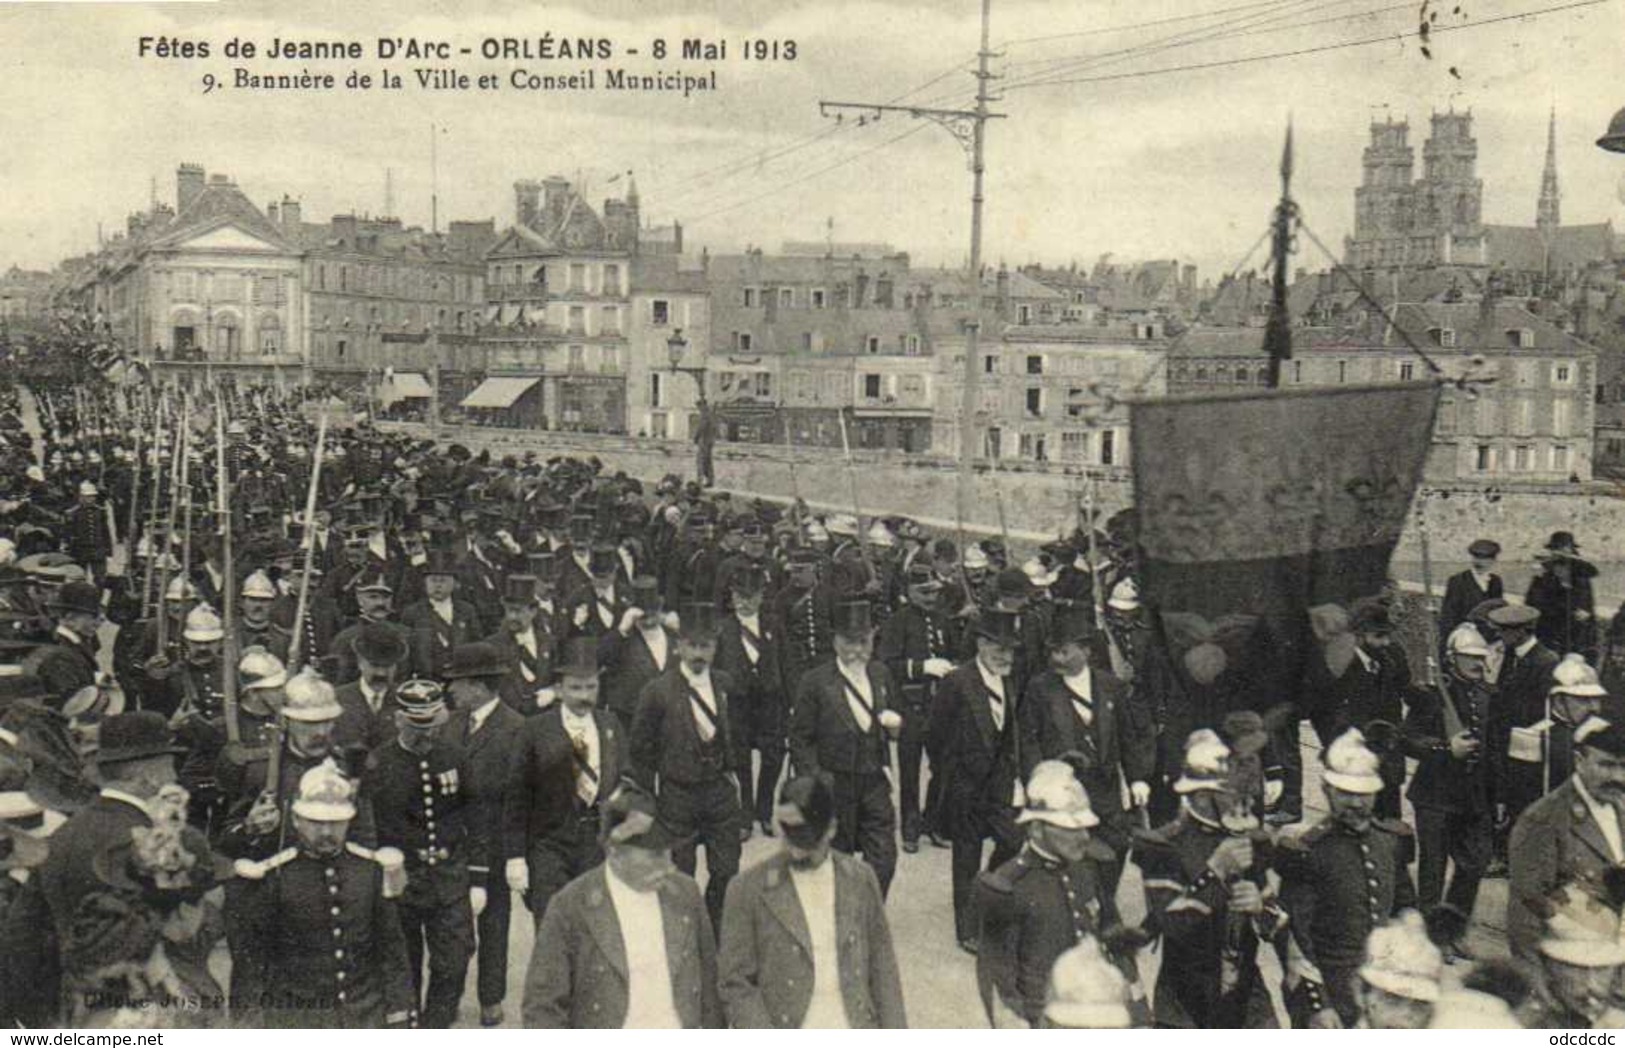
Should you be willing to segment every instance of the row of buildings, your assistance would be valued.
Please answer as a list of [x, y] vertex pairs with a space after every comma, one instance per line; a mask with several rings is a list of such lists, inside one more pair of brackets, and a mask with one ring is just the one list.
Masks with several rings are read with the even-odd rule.
[[[1254, 388], [1268, 381], [1262, 334], [1269, 309], [1268, 281], [1251, 273], [1199, 287], [1195, 268], [1172, 260], [1124, 264], [1105, 255], [1091, 267], [991, 269], [979, 275], [914, 266], [906, 253], [882, 244], [799, 244], [727, 255], [685, 249], [682, 226], [646, 223], [635, 184], [596, 207], [565, 178], [515, 182], [512, 225], [453, 221], [444, 232], [404, 228], [398, 219], [341, 215], [313, 224], [288, 197], [260, 209], [227, 177], [182, 164], [174, 201], [131, 216], [123, 234], [55, 273], [56, 302], [95, 316], [109, 334], [167, 378], [315, 383], [356, 390], [385, 410], [502, 425], [691, 440], [700, 426], [702, 389], [721, 441], [865, 448], [956, 457], [969, 327], [978, 327], [977, 454], [1000, 459], [1120, 470], [1128, 461], [1127, 399]], [[1435, 113], [1418, 180], [1405, 122], [1373, 123], [1343, 268], [1298, 276], [1290, 291], [1295, 356], [1281, 375], [1285, 386], [1418, 380], [1442, 373], [1477, 380], [1446, 392], [1438, 416], [1430, 480], [1562, 483], [1590, 480], [1595, 466], [1625, 459], [1625, 377], [1612, 362], [1625, 356], [1625, 311], [1611, 226], [1562, 226], [1552, 130], [1534, 226], [1485, 226], [1470, 113]]]

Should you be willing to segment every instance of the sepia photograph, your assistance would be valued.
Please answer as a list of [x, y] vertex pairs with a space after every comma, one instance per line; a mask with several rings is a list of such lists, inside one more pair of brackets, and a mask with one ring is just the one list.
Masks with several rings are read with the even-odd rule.
[[1625, 59], [1625, 0], [400, 0], [0, 1], [0, 646], [0, 1023], [15, 1044], [159, 1045], [176, 1031], [292, 1029], [1384, 1029], [1552, 1031], [1555, 1044], [1600, 1044], [1625, 1023]]

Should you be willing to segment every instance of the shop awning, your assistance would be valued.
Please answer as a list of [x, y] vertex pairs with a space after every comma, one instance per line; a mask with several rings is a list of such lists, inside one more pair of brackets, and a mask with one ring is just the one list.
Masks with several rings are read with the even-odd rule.
[[540, 380], [535, 377], [495, 377], [486, 379], [466, 397], [462, 401], [460, 406], [466, 408], [509, 408]]
[[391, 383], [394, 395], [398, 398], [429, 398], [433, 397], [433, 391], [423, 374], [412, 372], [395, 372]]

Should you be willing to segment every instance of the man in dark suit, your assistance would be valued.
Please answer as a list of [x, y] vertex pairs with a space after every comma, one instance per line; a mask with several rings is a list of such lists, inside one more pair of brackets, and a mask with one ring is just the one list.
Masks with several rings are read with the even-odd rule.
[[80, 689], [95, 683], [98, 667], [98, 631], [103, 619], [101, 592], [96, 585], [86, 582], [70, 582], [62, 585], [46, 606], [56, 624], [48, 647], [35, 657], [37, 661], [36, 673], [45, 683], [51, 694], [50, 703], [58, 709]]
[[595, 641], [581, 636], [565, 643], [556, 672], [559, 701], [526, 722], [509, 771], [503, 842], [507, 885], [521, 893], [538, 924], [556, 892], [603, 861], [599, 831], [602, 806], [618, 785], [627, 761], [625, 735], [617, 718], [600, 706], [600, 680]]
[[1592, 580], [1597, 574], [1596, 566], [1580, 557], [1577, 543], [1571, 532], [1559, 531], [1551, 535], [1545, 548], [1535, 554], [1543, 569], [1530, 583], [1524, 602], [1542, 614], [1536, 628], [1542, 643], [1560, 655], [1576, 652], [1595, 665], [1597, 654], [1597, 628]]
[[413, 671], [422, 676], [441, 677], [449, 666], [453, 650], [459, 645], [475, 643], [482, 635], [478, 614], [472, 604], [455, 596], [458, 585], [455, 566], [449, 551], [437, 549], [431, 552], [424, 573], [426, 598], [403, 609], [400, 622], [412, 633]]
[[335, 697], [343, 710], [335, 732], [337, 744], [341, 746], [362, 746], [369, 752], [395, 736], [395, 712], [394, 691], [401, 665], [408, 661], [408, 645], [402, 632], [381, 623], [366, 622], [351, 636], [351, 653], [359, 671], [356, 679], [335, 689]]
[[[1311, 660], [1308, 717], [1323, 748], [1353, 727], [1373, 736], [1372, 723], [1381, 722], [1395, 736], [1404, 716], [1403, 698], [1411, 684], [1411, 671], [1403, 648], [1393, 640], [1393, 625], [1387, 607], [1375, 599], [1357, 601], [1351, 612], [1351, 630], [1356, 642], [1354, 655], [1340, 676], [1333, 676], [1324, 659]], [[1376, 813], [1379, 818], [1398, 819], [1401, 813], [1401, 792], [1405, 769], [1402, 755], [1395, 748], [1383, 754], [1385, 785], [1378, 798]]]
[[1493, 571], [1502, 547], [1490, 539], [1477, 539], [1468, 547], [1471, 567], [1452, 576], [1447, 581], [1443, 600], [1438, 613], [1438, 629], [1442, 643], [1458, 625], [1467, 621], [1473, 609], [1486, 600], [1502, 598], [1504, 594], [1503, 579]]
[[526, 978], [523, 1012], [526, 1028], [614, 1029], [721, 1028], [725, 1022], [716, 987], [716, 950], [713, 929], [694, 880], [674, 870], [670, 852], [680, 833], [657, 817], [654, 798], [625, 783], [608, 801], [603, 834], [606, 862], [568, 883], [546, 909]]
[[1523, 811], [1559, 782], [1550, 780], [1546, 765], [1549, 752], [1541, 737], [1541, 726], [1549, 719], [1549, 695], [1560, 658], [1536, 637], [1540, 613], [1527, 605], [1508, 605], [1489, 612], [1489, 622], [1500, 633], [1505, 653], [1496, 679], [1497, 698], [1493, 705], [1486, 754], [1495, 773], [1494, 799], [1498, 809], [1498, 853], [1504, 860], [1507, 835]]
[[1143, 808], [1148, 804], [1155, 759], [1155, 732], [1148, 713], [1133, 704], [1129, 688], [1105, 669], [1091, 665], [1091, 652], [1098, 650], [1097, 635], [1089, 608], [1076, 606], [1060, 609], [1050, 623], [1050, 667], [1029, 681], [1019, 713], [1022, 767], [1027, 777], [1041, 760], [1071, 760], [1101, 822], [1095, 835], [1115, 852], [1117, 861], [1103, 865], [1108, 891], [1114, 891], [1132, 831], [1130, 808], [1124, 805], [1122, 783], [1128, 783], [1131, 806]]
[[879, 883], [869, 865], [833, 849], [837, 800], [826, 780], [804, 774], [785, 783], [777, 813], [785, 844], [777, 854], [741, 874], [729, 888], [720, 942], [719, 987], [731, 1028], [822, 1029], [907, 1028], [907, 1021], [898, 967]]
[[[772, 819], [773, 800], [786, 755], [786, 687], [782, 671], [783, 637], [778, 625], [762, 614], [768, 577], [763, 569], [740, 567], [731, 574], [727, 594], [731, 611], [723, 617], [719, 630], [716, 667], [738, 683], [738, 693], [731, 709], [734, 717], [735, 771], [740, 780], [741, 804], [747, 820], [741, 836], [749, 836], [752, 815], [768, 837], [774, 834]], [[760, 770], [753, 773], [752, 750], [760, 753]]]
[[727, 885], [738, 870], [741, 851], [739, 787], [732, 769], [734, 749], [729, 708], [735, 688], [733, 681], [713, 669], [718, 627], [715, 605], [695, 603], [681, 609], [676, 663], [643, 688], [630, 733], [631, 774], [646, 788], [655, 789], [662, 817], [684, 840], [673, 856], [679, 870], [691, 876], [696, 867], [697, 844], [705, 845], [707, 861], [706, 903], [714, 924], [719, 924]]
[[590, 584], [568, 592], [565, 601], [564, 628], [567, 636], [582, 635], [600, 637], [630, 625], [624, 618], [631, 607], [626, 590], [619, 582], [621, 563], [614, 546], [600, 544], [593, 547], [589, 555]]
[[1604, 871], [1625, 865], [1620, 808], [1625, 802], [1625, 719], [1615, 705], [1602, 715], [1590, 718], [1575, 731], [1575, 770], [1573, 776], [1525, 810], [1512, 830], [1510, 845], [1510, 884], [1507, 908], [1507, 931], [1513, 957], [1534, 962], [1538, 956], [1546, 899], [1561, 885], [1579, 879], [1598, 879]]
[[832, 775], [836, 809], [835, 849], [848, 854], [860, 853], [875, 870], [883, 897], [897, 867], [896, 822], [890, 787], [890, 742], [902, 725], [895, 687], [884, 664], [872, 658], [874, 630], [868, 601], [842, 601], [835, 606], [835, 659], [817, 665], [804, 674], [795, 693], [788, 735], [796, 775]]
[[506, 992], [511, 896], [505, 876], [506, 804], [514, 767], [525, 734], [526, 718], [507, 705], [492, 685], [493, 678], [473, 673], [490, 669], [466, 650], [461, 660], [454, 657], [455, 676], [447, 683], [455, 708], [446, 730], [447, 737], [464, 749], [462, 795], [468, 808], [467, 819], [469, 866], [475, 893], [484, 893], [484, 904], [476, 914], [477, 960], [477, 992], [482, 1026], [496, 1026], [503, 1021], [503, 1003]]
[[942, 679], [931, 729], [931, 749], [942, 757], [942, 771], [948, 781], [943, 804], [953, 851], [952, 868], [956, 936], [962, 948], [974, 953], [976, 931], [970, 896], [982, 864], [983, 842], [994, 840], [991, 866], [999, 867], [1016, 855], [1022, 840], [1015, 822], [1019, 777], [1017, 691], [1011, 675], [1020, 638], [1014, 612], [991, 609], [980, 612], [974, 625], [977, 656]]
[[101, 787], [95, 800], [75, 814], [51, 837], [49, 856], [36, 873], [50, 921], [30, 930], [44, 945], [44, 949], [20, 949], [8, 943], [8, 954], [44, 958], [44, 968], [26, 981], [44, 995], [54, 997], [59, 986], [58, 949], [50, 945], [68, 943], [68, 933], [82, 899], [102, 887], [93, 867], [94, 857], [111, 841], [127, 839], [132, 828], [151, 826], [147, 804], [176, 779], [176, 757], [184, 752], [175, 742], [162, 714], [147, 711], [117, 714], [101, 724], [97, 766]]
[[571, 514], [568, 524], [569, 542], [555, 550], [555, 584], [558, 593], [567, 605], [579, 591], [592, 589], [593, 573], [591, 563], [595, 518], [590, 511]]
[[536, 714], [542, 706], [543, 693], [549, 687], [556, 645], [550, 622], [541, 619], [535, 598], [538, 579], [533, 575], [510, 575], [504, 581], [501, 628], [484, 641], [501, 650], [510, 670], [501, 687], [501, 698], [515, 711], [527, 717]]
[[621, 613], [622, 628], [603, 632], [598, 639], [598, 658], [604, 672], [602, 680], [603, 705], [620, 719], [623, 728], [630, 728], [643, 686], [667, 671], [676, 659], [677, 634], [664, 624], [663, 602], [655, 579], [645, 576], [633, 580], [626, 610]]

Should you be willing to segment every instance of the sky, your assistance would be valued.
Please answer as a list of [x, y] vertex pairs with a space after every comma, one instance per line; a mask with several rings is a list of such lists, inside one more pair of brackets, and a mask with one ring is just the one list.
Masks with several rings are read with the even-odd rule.
[[[457, 1], [222, 3], [0, 4], [0, 182], [10, 206], [0, 209], [0, 264], [42, 268], [95, 246], [98, 222], [110, 233], [152, 195], [173, 203], [175, 166], [190, 161], [231, 176], [257, 204], [294, 196], [308, 221], [346, 212], [384, 213], [386, 170], [392, 170], [395, 210], [409, 224], [429, 225], [431, 184], [438, 184], [439, 217], [513, 221], [513, 180], [557, 174], [583, 183], [592, 202], [620, 193], [626, 170], [636, 176], [646, 222], [683, 221], [688, 247], [724, 251], [832, 236], [836, 241], [884, 241], [911, 252], [917, 264], [963, 265], [969, 255], [971, 178], [966, 150], [938, 124], [893, 112], [876, 123], [820, 116], [820, 99], [970, 108], [981, 10], [977, 0], [597, 0], [582, 4]], [[1418, 171], [1430, 112], [1473, 111], [1487, 222], [1533, 224], [1550, 110], [1555, 106], [1565, 222], [1625, 221], [1625, 159], [1593, 145], [1625, 98], [1619, 79], [1625, 0], [1607, 0], [1517, 19], [1565, 0], [991, 0], [995, 113], [987, 134], [984, 257], [990, 264], [1172, 258], [1198, 263], [1205, 278], [1265, 260], [1258, 242], [1278, 194], [1281, 141], [1290, 118], [1296, 143], [1293, 193], [1318, 239], [1340, 253], [1372, 119], [1409, 118]], [[685, 63], [650, 59], [654, 39], [728, 39], [731, 54], [715, 67], [720, 89], [698, 96], [523, 92], [506, 86], [513, 67], [570, 73], [584, 66], [682, 70]], [[201, 92], [205, 73], [227, 80], [238, 64], [259, 73], [447, 66], [504, 78], [498, 92]], [[618, 53], [611, 61], [484, 61], [477, 52], [483, 39], [540, 35], [608, 37]], [[369, 55], [358, 62], [237, 61], [221, 54], [231, 37], [362, 41]], [[380, 62], [371, 56], [377, 37], [447, 40], [476, 52], [447, 62]], [[210, 42], [208, 60], [137, 58], [141, 35]], [[795, 62], [747, 62], [738, 54], [745, 39], [796, 41]], [[1327, 261], [1305, 237], [1294, 264], [1315, 271]], [[1328, 49], [1265, 62], [1235, 60], [1318, 47]], [[1423, 18], [1431, 27], [1425, 55], [1415, 31]], [[437, 178], [431, 178], [431, 124], [436, 138]]]

